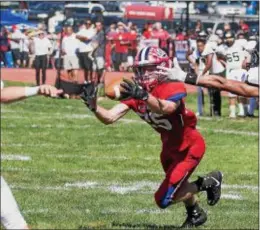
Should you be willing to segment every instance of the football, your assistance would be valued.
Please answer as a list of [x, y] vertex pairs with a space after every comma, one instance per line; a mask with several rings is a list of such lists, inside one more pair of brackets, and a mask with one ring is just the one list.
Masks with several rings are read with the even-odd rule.
[[105, 95], [109, 98], [113, 100], [120, 100], [121, 98], [121, 93], [122, 89], [120, 85], [124, 78], [127, 79], [132, 79], [132, 75], [126, 74], [128, 75], [121, 75], [123, 74], [118, 75], [106, 74], [104, 78], [105, 82], [104, 81], [105, 87]]

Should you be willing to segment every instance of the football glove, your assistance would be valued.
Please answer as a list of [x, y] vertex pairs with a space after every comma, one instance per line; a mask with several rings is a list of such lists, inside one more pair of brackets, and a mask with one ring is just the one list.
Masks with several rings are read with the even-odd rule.
[[123, 79], [123, 81], [120, 85], [123, 89], [121, 93], [121, 96], [122, 100], [126, 100], [132, 98], [139, 100], [143, 100], [144, 101], [148, 99], [148, 92], [143, 89], [137, 82], [133, 80]]
[[97, 88], [94, 83], [86, 83], [83, 85], [82, 92], [80, 95], [81, 98], [87, 107], [93, 112], [95, 112], [97, 107]]
[[168, 68], [161, 66], [157, 66], [157, 69], [161, 70], [156, 72], [156, 73], [164, 76], [171, 80], [175, 80], [183, 82], [189, 84], [196, 85], [198, 81], [199, 77], [197, 75], [184, 72], [179, 65], [179, 64], [176, 57], [173, 61], [174, 67], [172, 68]]

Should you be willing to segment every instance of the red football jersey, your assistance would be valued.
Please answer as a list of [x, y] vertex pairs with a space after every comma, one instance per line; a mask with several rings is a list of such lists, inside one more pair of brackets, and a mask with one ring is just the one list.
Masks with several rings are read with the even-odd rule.
[[191, 145], [194, 136], [198, 133], [193, 131], [196, 129], [197, 118], [193, 112], [185, 108], [184, 97], [187, 95], [186, 90], [184, 83], [176, 82], [166, 82], [161, 84], [160, 84], [154, 88], [151, 94], [157, 98], [171, 101], [175, 102], [180, 101], [180, 105], [174, 113], [166, 115], [158, 114], [151, 111], [144, 101], [132, 99], [126, 100], [121, 102], [127, 105], [140, 116], [140, 118], [144, 120], [154, 128], [158, 132], [161, 134], [161, 138], [163, 145], [163, 149], [171, 150], [180, 151], [184, 150]]

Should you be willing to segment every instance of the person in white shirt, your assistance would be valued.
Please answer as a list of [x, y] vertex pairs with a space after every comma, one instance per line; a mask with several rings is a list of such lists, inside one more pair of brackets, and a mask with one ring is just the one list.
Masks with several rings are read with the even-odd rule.
[[29, 63], [29, 39], [27, 35], [28, 33], [25, 31], [22, 35], [19, 45], [20, 53], [20, 58], [21, 66], [24, 67], [28, 67]]
[[77, 78], [79, 66], [79, 60], [77, 54], [79, 47], [79, 41], [73, 31], [73, 28], [70, 26], [69, 25], [66, 29], [65, 36], [62, 41], [62, 52], [64, 56], [64, 69], [68, 71], [69, 78], [74, 81], [77, 81]]
[[8, 37], [10, 40], [10, 46], [12, 53], [14, 63], [15, 67], [19, 67], [20, 65], [20, 45], [19, 47], [20, 39], [21, 39], [23, 35], [21, 31], [18, 29], [16, 25], [13, 25], [12, 28], [12, 33], [9, 34]]
[[[201, 75], [205, 75], [208, 71], [210, 75], [216, 75], [224, 77], [224, 74], [225, 68], [222, 64], [218, 59], [216, 53], [217, 43], [218, 37], [215, 35], [211, 35], [208, 40], [203, 51], [201, 55], [205, 58], [205, 67], [201, 74]], [[208, 91], [209, 91], [210, 103], [210, 116], [221, 116], [221, 95], [220, 90], [212, 88], [209, 88]]]
[[76, 38], [80, 41], [79, 46], [79, 59], [81, 67], [82, 69], [83, 67], [84, 71], [85, 81], [90, 82], [92, 78], [93, 70], [93, 61], [90, 55], [91, 55], [94, 49], [93, 45], [91, 43], [92, 38], [96, 35], [96, 30], [94, 29], [92, 24], [90, 20], [87, 20], [81, 27], [79, 31], [76, 35]]
[[47, 55], [51, 53], [52, 51], [52, 45], [50, 41], [45, 35], [44, 31], [38, 31], [38, 36], [36, 36], [33, 40], [35, 52], [35, 63], [34, 63], [36, 71], [36, 85], [40, 85], [40, 71], [42, 68], [42, 84], [45, 84], [46, 80], [46, 71], [48, 63], [48, 60]]
[[[190, 49], [186, 54], [186, 58], [189, 62], [191, 65], [191, 67], [197, 75], [201, 75], [205, 67], [205, 58], [201, 56], [202, 53], [205, 47], [206, 41], [203, 39], [197, 39], [199, 40], [195, 41], [195, 45], [191, 43], [190, 45]], [[196, 115], [199, 116], [203, 116], [204, 111], [204, 96], [203, 87], [198, 86], [197, 89], [197, 111]]]

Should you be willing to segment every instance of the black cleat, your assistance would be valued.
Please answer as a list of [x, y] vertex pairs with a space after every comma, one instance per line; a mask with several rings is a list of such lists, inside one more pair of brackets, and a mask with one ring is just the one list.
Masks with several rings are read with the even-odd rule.
[[181, 227], [182, 228], [190, 228], [197, 227], [203, 224], [207, 221], [207, 215], [205, 211], [204, 213], [204, 210], [198, 206], [196, 208], [192, 209], [191, 210], [187, 209], [187, 215], [188, 215], [185, 221]]
[[221, 172], [219, 171], [214, 171], [204, 176], [206, 177], [201, 177], [197, 180], [200, 180], [201, 186], [200, 190], [202, 191], [206, 191], [207, 193], [207, 201], [208, 205], [212, 206], [216, 205], [219, 200], [221, 196], [221, 191], [222, 177], [223, 177]]

